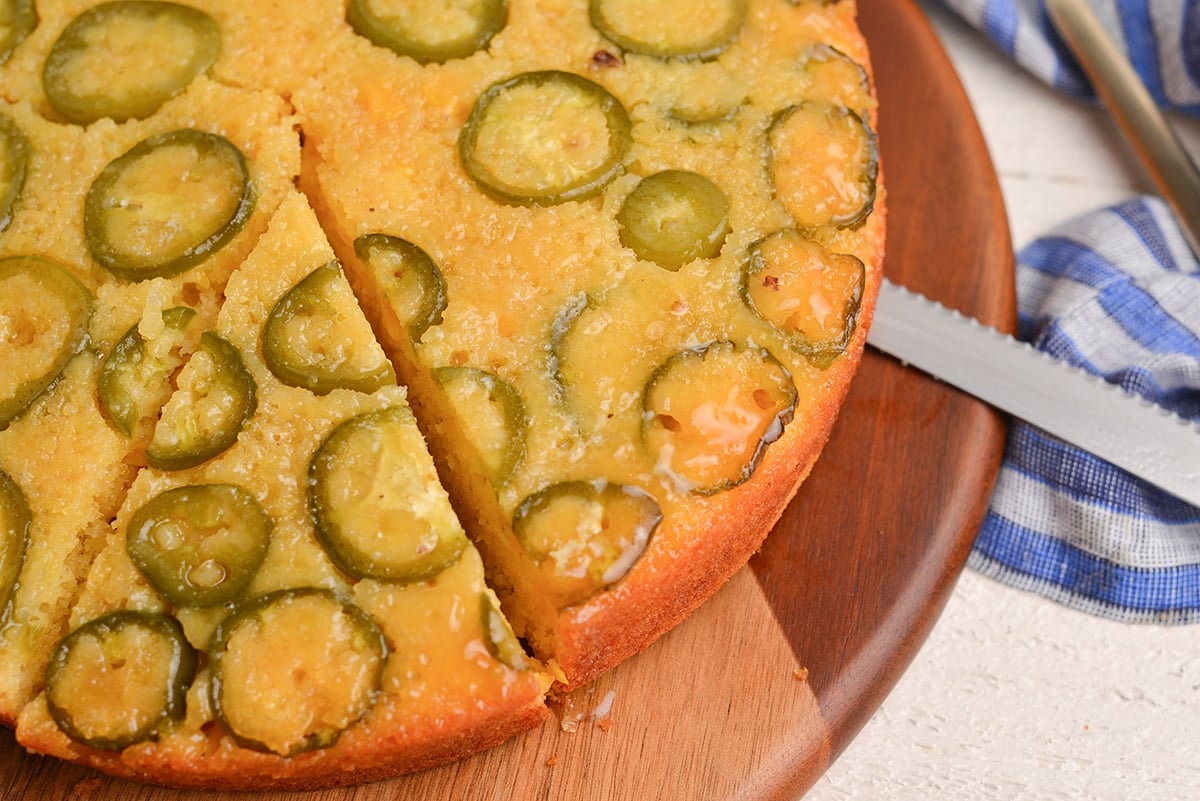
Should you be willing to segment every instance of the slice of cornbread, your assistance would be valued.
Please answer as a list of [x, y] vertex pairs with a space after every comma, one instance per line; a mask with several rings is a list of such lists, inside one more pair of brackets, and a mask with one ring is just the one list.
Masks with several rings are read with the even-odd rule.
[[[543, 719], [546, 681], [503, 630], [476, 551], [467, 544], [428, 580], [403, 584], [349, 575], [334, 563], [314, 528], [312, 461], [332, 432], [347, 421], [387, 410], [395, 416], [399, 439], [382, 438], [382, 464], [346, 477], [350, 493], [366, 493], [373, 509], [418, 510], [419, 519], [446, 538], [462, 534], [405, 403], [403, 390], [392, 383], [369, 393], [337, 388], [322, 394], [282, 383], [262, 360], [262, 331], [282, 295], [333, 259], [304, 197], [293, 193], [273, 218], [270, 229], [231, 279], [215, 331], [240, 352], [257, 388], [257, 410], [230, 449], [198, 466], [178, 471], [143, 470], [132, 485], [70, 618], [72, 630], [120, 610], [175, 619], [199, 658], [194, 680], [185, 683], [186, 712], [178, 722], [167, 717], [153, 739], [128, 745], [118, 752], [73, 742], [54, 721], [85, 716], [73, 706], [105, 700], [66, 698], [67, 711], [51, 714], [54, 684], [23, 712], [17, 735], [24, 745], [132, 777], [149, 776], [183, 785], [252, 787], [342, 783], [418, 769], [496, 742]], [[159, 584], [166, 579], [135, 564], [138, 511], [165, 492], [213, 485], [238, 488], [255, 501], [271, 522], [262, 563], [249, 567], [247, 558], [195, 557], [190, 571], [164, 593]], [[334, 643], [337, 632], [291, 631], [252, 621], [272, 650], [261, 655], [225, 656], [221, 676], [214, 676], [221, 646], [215, 633], [264, 596], [311, 604], [316, 614], [335, 601], [374, 622], [386, 643], [382, 668], [353, 716], [339, 708], [338, 684], [356, 671], [326, 659], [326, 642], [300, 639], [326, 636]], [[357, 355], [382, 363], [384, 357], [340, 276], [324, 298], [330, 300], [324, 342], [344, 336]], [[253, 574], [229, 600], [198, 606], [169, 600], [177, 585], [200, 591], [236, 579], [239, 569]], [[154, 699], [168, 693], [166, 686], [142, 689]], [[159, 530], [153, 551], [170, 552]], [[241, 522], [230, 517], [220, 524], [241, 533]], [[316, 721], [297, 720], [296, 709], [315, 715]], [[336, 470], [321, 481], [342, 481]], [[162, 679], [146, 669], [144, 682]], [[90, 742], [103, 742], [94, 725]]]
[[12, 724], [25, 703], [37, 692], [52, 649], [66, 632], [71, 606], [78, 593], [80, 581], [103, 541], [106, 523], [115, 513], [134, 470], [124, 462], [125, 442], [105, 423], [94, 401], [94, 386], [101, 365], [94, 354], [84, 352], [69, 362], [61, 379], [19, 419], [0, 432], [0, 468], [22, 494], [29, 511], [29, 528], [21, 567], [7, 607], [0, 609], [0, 720]]

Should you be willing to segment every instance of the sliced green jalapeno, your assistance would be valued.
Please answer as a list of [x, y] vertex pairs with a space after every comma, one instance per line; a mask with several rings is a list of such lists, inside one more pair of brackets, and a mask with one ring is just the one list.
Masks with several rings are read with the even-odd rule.
[[163, 615], [121, 609], [90, 621], [71, 632], [55, 649], [46, 672], [46, 699], [50, 715], [61, 730], [77, 742], [97, 749], [118, 750], [155, 736], [166, 725], [181, 719], [185, 712], [186, 694], [196, 671], [196, 654], [176, 620]]
[[338, 568], [353, 578], [403, 583], [429, 579], [459, 560], [468, 543], [440, 485], [411, 412], [405, 407], [391, 407], [351, 418], [333, 430], [314, 455], [309, 466], [309, 508], [319, 541]]
[[7, 427], [59, 376], [67, 364], [85, 345], [92, 308], [92, 297], [89, 291], [67, 271], [49, 261], [34, 256], [15, 256], [0, 259], [0, 366], [0, 429]]
[[505, 483], [525, 456], [526, 413], [521, 396], [512, 385], [492, 373], [471, 367], [442, 367], [434, 370], [434, 376], [445, 391], [451, 405], [465, 429], [467, 436], [481, 457], [491, 479], [498, 484]]
[[704, 176], [685, 170], [666, 170], [643, 178], [624, 200], [617, 214], [620, 241], [642, 259], [653, 262], [668, 270], [676, 270], [697, 258], [712, 258], [718, 255], [730, 229], [728, 198], [721, 188]]
[[520, 74], [492, 85], [478, 98], [458, 141], [464, 171], [486, 192], [502, 202], [521, 205], [551, 205], [595, 195], [621, 171], [631, 143], [631, 121], [621, 102], [599, 84], [573, 73], [551, 70]]
[[14, 589], [22, 567], [32, 518], [26, 499], [20, 488], [7, 473], [0, 471], [0, 616], [2, 616]]
[[305, 388], [317, 394], [325, 394], [339, 387], [368, 392], [396, 383], [395, 371], [378, 346], [337, 261], [331, 261], [313, 271], [283, 295], [271, 310], [262, 332], [262, 353], [264, 361], [277, 378], [287, 385]]
[[256, 385], [237, 348], [210, 330], [201, 335], [199, 348], [190, 358], [180, 374], [178, 388], [165, 405], [146, 450], [147, 463], [162, 470], [179, 470], [199, 464], [226, 450], [235, 442], [243, 426], [255, 413], [257, 406]]
[[661, 365], [648, 382], [643, 397], [642, 440], [661, 470], [683, 487], [698, 494], [711, 494], [740, 484], [752, 475], [768, 445], [778, 439], [792, 417], [798, 393], [786, 368], [762, 348], [741, 347], [724, 340], [703, 346], [678, 352]]
[[347, 21], [356, 32], [378, 46], [385, 47], [400, 55], [411, 57], [419, 63], [441, 63], [454, 59], [465, 58], [486, 47], [507, 22], [507, 4], [505, 0], [442, 0], [436, 3], [389, 3], [378, 0], [350, 0], [347, 12]]
[[162, 313], [163, 330], [153, 345], [143, 338], [137, 325], [132, 326], [117, 343], [105, 361], [98, 382], [100, 408], [112, 424], [127, 437], [141, 437], [144, 429], [148, 433], [171, 394], [171, 378], [184, 361], [183, 347], [187, 338], [189, 325], [196, 317], [196, 311], [189, 307], [173, 307]]
[[27, 174], [30, 149], [27, 137], [8, 115], [0, 114], [0, 232], [6, 230], [11, 223], [16, 205], [24, 186]]
[[3, 0], [0, 4], [0, 65], [5, 64], [17, 46], [33, 31], [37, 23], [37, 13], [33, 0]]
[[865, 266], [855, 256], [831, 253], [818, 243], [804, 237], [794, 230], [785, 230], [763, 239], [752, 246], [742, 274], [741, 295], [751, 309], [786, 335], [791, 346], [819, 367], [826, 367], [843, 352], [853, 336], [861, 303], [865, 281]]
[[93, 258], [117, 277], [133, 281], [176, 275], [206, 259], [230, 241], [245, 225], [255, 206], [255, 193], [244, 154], [223, 136], [192, 129], [181, 129], [150, 136], [107, 165], [100, 173], [87, 192], [84, 209], [84, 234]]
[[43, 87], [49, 104], [66, 120], [84, 125], [105, 117], [121, 122], [150, 116], [166, 101], [184, 91], [194, 78], [206, 72], [221, 54], [221, 27], [209, 14], [192, 7], [169, 2], [106, 2], [85, 10], [65, 27], [48, 54], [43, 69]]
[[483, 627], [485, 643], [490, 653], [498, 660], [509, 668], [519, 671], [529, 669], [530, 661], [507, 620], [503, 615], [493, 599], [487, 592], [480, 595], [480, 614]]
[[662, 518], [661, 508], [653, 497], [637, 487], [597, 480], [593, 481], [570, 481], [552, 485], [526, 498], [514, 513], [513, 526], [514, 533], [541, 573], [548, 592], [559, 607], [580, 603], [613, 585], [625, 576], [643, 553]]
[[356, 256], [367, 268], [401, 323], [405, 325], [411, 339], [416, 343], [428, 328], [440, 324], [448, 302], [446, 282], [440, 270], [429, 255], [417, 245], [401, 238], [381, 233], [374, 233], [357, 237], [353, 244]]
[[860, 116], [864, 116], [872, 101], [871, 88], [868, 74], [864, 67], [841, 51], [827, 44], [821, 43], [812, 46], [804, 52], [801, 62], [802, 68], [811, 80], [808, 96], [855, 110]]
[[602, 35], [626, 51], [664, 58], [712, 59], [729, 47], [736, 39], [746, 18], [746, 0], [694, 0], [688, 3], [679, 3], [668, 0], [589, 0], [589, 15], [592, 26]]
[[216, 717], [242, 747], [288, 756], [334, 745], [344, 731], [366, 714], [379, 698], [389, 647], [381, 630], [362, 610], [343, 602], [328, 591], [306, 588], [279, 590], [240, 605], [217, 627], [209, 653], [212, 674], [210, 698]]
[[768, 133], [771, 158], [771, 173], [777, 197], [799, 227], [809, 229], [825, 226], [853, 228], [864, 223], [874, 207], [877, 189], [878, 153], [875, 133], [863, 118], [844, 106], [817, 101], [808, 101], [785, 110], [776, 117]]
[[126, 549], [132, 561], [166, 600], [178, 607], [212, 607], [234, 599], [251, 581], [265, 558], [269, 545], [273, 523], [268, 514], [247, 490], [232, 484], [202, 484], [177, 487], [163, 492], [148, 501], [132, 514], [126, 527]]

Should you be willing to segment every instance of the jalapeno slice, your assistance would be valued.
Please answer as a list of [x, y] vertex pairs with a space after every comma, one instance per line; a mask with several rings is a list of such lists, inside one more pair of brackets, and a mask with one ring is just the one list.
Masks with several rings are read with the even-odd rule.
[[826, 367], [845, 350], [855, 330], [865, 282], [865, 266], [855, 256], [831, 253], [820, 244], [804, 237], [794, 230], [784, 230], [753, 244], [743, 269], [741, 295], [750, 308], [785, 334], [792, 347], [819, 367]]
[[490, 594], [484, 592], [480, 597], [480, 613], [486, 647], [493, 657], [513, 670], [521, 671], [531, 668], [530, 661], [507, 620], [503, 615]]
[[405, 407], [390, 407], [351, 418], [338, 426], [320, 446], [309, 464], [309, 508], [319, 540], [336, 566], [352, 578], [404, 583], [429, 579], [457, 561], [468, 543], [440, 485], [411, 412]]
[[430, 256], [418, 246], [401, 238], [381, 233], [373, 233], [358, 237], [353, 244], [356, 256], [366, 267], [401, 323], [405, 325], [411, 339], [416, 343], [428, 328], [440, 324], [448, 302], [446, 282], [440, 270]]
[[186, 694], [196, 671], [196, 655], [177, 621], [164, 615], [120, 609], [95, 619], [70, 632], [55, 649], [46, 672], [46, 697], [49, 713], [60, 729], [75, 741], [94, 748], [115, 751], [150, 738], [171, 722], [180, 720], [185, 712]]
[[233, 484], [200, 484], [182, 486], [167, 490], [149, 500], [132, 514], [126, 527], [126, 548], [131, 560], [167, 601], [178, 607], [211, 607], [233, 600], [250, 583], [266, 556], [273, 525], [271, 518], [247, 490]]
[[681, 486], [699, 494], [713, 494], [741, 483], [752, 475], [768, 445], [778, 439], [792, 417], [798, 394], [787, 369], [764, 349], [739, 346], [729, 341], [718, 341], [698, 348], [679, 351], [660, 366], [648, 382], [643, 397], [642, 442], [656, 460], [658, 468]]
[[520, 395], [512, 385], [490, 372], [470, 367], [447, 367], [435, 369], [434, 377], [439, 382], [465, 430], [467, 437], [477, 450], [492, 481], [499, 485], [505, 483], [525, 456], [525, 438], [527, 421], [524, 404]]
[[91, 185], [84, 201], [84, 232], [89, 250], [97, 261], [117, 277], [133, 281], [176, 275], [203, 261], [230, 241], [245, 225], [255, 206], [255, 194], [245, 157], [239, 149], [223, 136], [192, 129], [181, 129], [150, 136], [107, 165]]
[[56, 264], [34, 256], [16, 256], [0, 259], [0, 366], [0, 429], [7, 427], [59, 376], [66, 365], [84, 347], [92, 308], [92, 295], [77, 279]]
[[14, 589], [22, 567], [32, 518], [26, 499], [19, 486], [7, 473], [0, 471], [0, 618], [2, 616]]
[[3, 0], [0, 4], [0, 65], [5, 64], [17, 46], [33, 31], [37, 23], [37, 15], [34, 0]]
[[644, 552], [654, 531], [662, 519], [661, 507], [652, 496], [637, 487], [600, 480], [590, 481], [570, 481], [552, 485], [528, 497], [518, 506], [513, 519], [514, 533], [539, 570], [548, 593], [560, 608], [580, 603], [618, 582], [625, 576]]
[[621, 171], [631, 143], [631, 121], [621, 102], [599, 84], [573, 73], [551, 70], [520, 74], [492, 85], [478, 98], [458, 142], [464, 171], [487, 193], [502, 202], [521, 205], [552, 205], [595, 195]]
[[380, 629], [362, 610], [341, 601], [328, 591], [307, 588], [280, 590], [239, 605], [217, 628], [209, 653], [212, 675], [209, 695], [216, 717], [242, 747], [288, 756], [335, 745], [341, 734], [368, 712], [380, 696], [383, 672], [390, 649]]
[[712, 258], [718, 255], [730, 229], [728, 198], [721, 188], [705, 176], [686, 170], [667, 170], [644, 177], [623, 202], [617, 214], [620, 241], [641, 258], [673, 271], [698, 258]]
[[875, 133], [862, 117], [844, 106], [817, 101], [811, 101], [787, 108], [775, 118], [768, 133], [771, 157], [771, 173], [777, 197], [799, 227], [809, 229], [825, 226], [853, 228], [863, 224], [874, 207], [877, 186], [878, 152]]
[[812, 81], [807, 96], [852, 109], [862, 116], [872, 103], [870, 80], [864, 67], [836, 48], [820, 42], [807, 49], [801, 59], [802, 68]]
[[24, 187], [27, 173], [30, 149], [27, 137], [8, 115], [0, 114], [0, 232], [6, 230], [11, 223], [16, 204]]
[[43, 89], [52, 108], [70, 122], [85, 124], [107, 117], [119, 122], [149, 117], [166, 101], [184, 91], [194, 78], [208, 71], [222, 50], [220, 25], [208, 14], [192, 7], [169, 2], [104, 2], [87, 10], [69, 22], [51, 48], [43, 67]]
[[439, 2], [418, 4], [380, 0], [350, 0], [347, 12], [347, 21], [355, 32], [377, 45], [411, 58], [422, 64], [439, 63], [467, 57], [487, 47], [493, 37], [507, 24], [507, 4], [505, 0], [443, 0]]
[[163, 330], [152, 344], [142, 336], [138, 325], [132, 326], [117, 343], [105, 361], [98, 382], [100, 409], [115, 427], [127, 437], [146, 436], [171, 393], [171, 378], [184, 361], [183, 349], [190, 324], [196, 317], [196, 311], [189, 307], [174, 307], [162, 313]]
[[305, 388], [317, 394], [325, 394], [340, 387], [368, 393], [397, 382], [394, 370], [377, 344], [338, 262], [331, 261], [313, 271], [282, 296], [271, 310], [262, 332], [262, 355], [267, 366], [280, 381], [288, 385]]
[[256, 385], [237, 348], [210, 330], [201, 335], [199, 347], [180, 373], [177, 389], [165, 405], [146, 450], [147, 463], [162, 470], [179, 470], [199, 464], [226, 450], [235, 442], [243, 426], [255, 413], [257, 406]]
[[602, 35], [626, 51], [664, 58], [681, 58], [714, 59], [735, 41], [745, 20], [747, 11], [745, 0], [694, 0], [688, 3], [679, 3], [668, 0], [589, 0], [589, 15], [592, 26]]

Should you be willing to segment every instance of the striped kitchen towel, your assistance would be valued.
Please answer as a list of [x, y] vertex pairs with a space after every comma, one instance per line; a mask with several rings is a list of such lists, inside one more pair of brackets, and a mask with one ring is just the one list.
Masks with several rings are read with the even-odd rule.
[[[1150, 92], [1161, 105], [1200, 116], [1200, 0], [1088, 0], [1108, 32], [1123, 49]], [[1085, 76], [1055, 30], [1045, 11], [1043, 0], [946, 0], [947, 4], [1026, 69], [1047, 83], [1073, 96], [1091, 98], [1094, 94]]]
[[[967, 564], [1013, 586], [1032, 590], [1084, 611], [1127, 622], [1200, 623], [1200, 508], [1193, 507], [1030, 425], [1014, 420], [991, 505]], [[1147, 398], [1188, 419], [1200, 422], [1200, 267], [1163, 202], [1145, 196], [1083, 215], [1044, 235], [1018, 252], [1016, 272], [1020, 337], [1036, 347]], [[1162, 105], [1200, 115], [1200, 0], [1090, 0], [1107, 28], [1125, 48], [1144, 82]], [[1054, 87], [1077, 97], [1091, 97], [1090, 87], [1045, 15], [1041, 0], [945, 0], [953, 8], [1023, 66]]]
[[[1200, 508], [1193, 507], [1032, 426], [1014, 420], [991, 505], [968, 561], [972, 567], [1016, 586], [1034, 590], [1085, 611], [1127, 621], [1173, 623], [1200, 622]], [[1191, 420], [1200, 421], [1200, 269], [1163, 203], [1155, 198], [1140, 198], [1072, 220], [1020, 251], [1017, 266], [1019, 337], [1057, 357], [1137, 393]]]

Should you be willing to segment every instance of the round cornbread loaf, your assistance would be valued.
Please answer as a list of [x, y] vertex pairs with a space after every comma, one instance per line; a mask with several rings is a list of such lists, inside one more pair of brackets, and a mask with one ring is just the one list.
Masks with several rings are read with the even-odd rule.
[[23, 747], [145, 782], [210, 788], [309, 787], [360, 782], [428, 767], [482, 750], [545, 720], [551, 702], [645, 648], [710, 597], [757, 549], [819, 456], [859, 363], [880, 276], [886, 218], [869, 62], [852, 3], [794, 0], [507, 0], [402, 4], [308, 0], [279, 4], [61, 1], [15, 17], [0, 74], [0, 363], [14, 365], [0, 385], [0, 711]]

